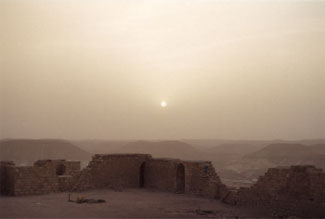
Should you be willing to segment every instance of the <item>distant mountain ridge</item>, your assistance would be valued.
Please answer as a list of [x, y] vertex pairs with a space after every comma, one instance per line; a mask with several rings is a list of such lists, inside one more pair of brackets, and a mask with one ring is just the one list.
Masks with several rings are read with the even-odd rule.
[[172, 141], [144, 141], [140, 140], [142, 141], [137, 141], [128, 143], [120, 148], [115, 150], [114, 152], [123, 153], [146, 153], [150, 154], [155, 157], [164, 157], [195, 160], [200, 159], [204, 159], [205, 153], [199, 150], [184, 142], [171, 140]]
[[319, 157], [323, 157], [325, 154], [325, 145], [312, 145], [308, 146], [300, 144], [271, 144], [258, 151], [257, 151], [245, 156], [245, 158], [254, 159], [266, 159], [273, 162], [278, 164], [295, 163], [305, 162], [314, 160], [318, 160]]
[[285, 144], [299, 144], [308, 145], [325, 144], [325, 139], [311, 139], [291, 140], [283, 140], [279, 139], [269, 140], [240, 140], [220, 139], [183, 139], [180, 141], [190, 144], [194, 146], [206, 147], [207, 148], [217, 147], [223, 145], [249, 145], [263, 147], [267, 146], [271, 144], [280, 144], [278, 143]]
[[68, 141], [55, 139], [41, 139], [37, 140], [27, 139], [5, 139], [0, 141], [0, 160], [9, 160], [13, 161], [18, 165], [31, 165], [35, 161], [41, 159], [57, 159], [76, 160], [86, 162], [90, 160], [92, 155], [76, 146]]
[[241, 144], [223, 144], [215, 147], [209, 148], [206, 150], [210, 153], [217, 154], [224, 154], [222, 155], [230, 154], [238, 156], [242, 156], [256, 151], [264, 147], [259, 145]]
[[325, 144], [309, 145], [310, 146], [294, 143], [278, 143], [276, 144], [271, 144], [257, 151], [247, 154], [227, 165], [223, 167], [224, 172], [228, 171], [233, 171], [242, 175], [248, 178], [255, 178], [265, 172], [268, 168], [280, 166], [303, 165], [313, 165], [319, 168], [325, 169]]
[[94, 154], [101, 154], [112, 153], [122, 147], [131, 142], [130, 140], [101, 140], [92, 139], [88, 140], [71, 140], [70, 142], [75, 145], [88, 152]]

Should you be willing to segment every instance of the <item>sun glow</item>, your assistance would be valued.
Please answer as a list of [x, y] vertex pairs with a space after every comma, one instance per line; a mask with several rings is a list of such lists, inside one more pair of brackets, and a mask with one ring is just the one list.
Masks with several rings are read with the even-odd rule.
[[162, 101], [161, 103], [161, 107], [165, 108], [167, 106], [167, 102], [166, 101]]

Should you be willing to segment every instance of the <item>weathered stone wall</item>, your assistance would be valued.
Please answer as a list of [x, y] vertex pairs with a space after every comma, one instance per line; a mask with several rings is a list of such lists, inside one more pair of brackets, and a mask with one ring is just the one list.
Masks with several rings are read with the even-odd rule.
[[39, 160], [34, 163], [33, 167], [42, 167], [48, 170], [51, 174], [60, 175], [72, 175], [76, 172], [80, 171], [80, 161], [74, 161], [56, 160]]
[[219, 198], [221, 193], [224, 188], [226, 188], [224, 184], [222, 184], [213, 167], [211, 162], [205, 161], [184, 161], [176, 159], [152, 159], [146, 163], [145, 170], [145, 188], [152, 188], [179, 193], [193, 194], [213, 198]]
[[42, 160], [35, 162], [33, 167], [18, 167], [14, 166], [10, 169], [8, 166], [5, 170], [6, 174], [11, 176], [11, 180], [9, 184], [13, 186], [7, 194], [16, 195], [41, 194], [52, 192], [65, 191], [82, 191], [97, 188], [112, 188], [116, 189], [145, 187], [174, 192], [201, 195], [206, 197], [219, 198], [221, 188], [225, 187], [221, 182], [214, 169], [211, 162], [191, 161], [184, 161], [176, 159], [153, 159], [149, 154], [110, 154], [106, 155], [95, 155], [87, 167], [80, 171], [80, 162], [67, 161], [61, 160]]
[[185, 186], [186, 193], [199, 195], [212, 198], [220, 198], [222, 191], [225, 187], [216, 173], [214, 168], [211, 162], [207, 161], [184, 161], [185, 168], [186, 178], [185, 176], [186, 188]]
[[22, 195], [43, 194], [61, 191], [61, 188], [67, 188], [67, 180], [59, 180], [59, 178], [65, 176], [68, 180], [69, 176], [65, 174], [74, 174], [80, 172], [80, 162], [73, 161], [57, 160], [40, 160], [35, 162], [33, 166], [14, 166], [13, 164], [9, 165], [2, 162], [0, 170], [1, 178], [1, 195]]
[[13, 187], [14, 185], [12, 170], [15, 166], [15, 164], [14, 163], [10, 161], [6, 162], [7, 161], [1, 161], [0, 164], [0, 194], [3, 195], [9, 195], [13, 193], [14, 189]]
[[62, 191], [84, 191], [89, 190], [95, 188], [93, 181], [92, 173], [90, 168], [86, 167], [81, 171], [74, 175], [72, 179], [68, 180], [70, 184], [66, 185], [69, 186], [64, 190]]
[[22, 195], [39, 194], [43, 194], [53, 192], [58, 192], [59, 190], [58, 183], [58, 179], [54, 172], [52, 173], [51, 169], [47, 169], [47, 167], [34, 166], [32, 167], [16, 167], [14, 170], [14, 195]]
[[228, 203], [243, 205], [262, 207], [271, 210], [275, 216], [285, 217], [289, 216], [308, 217], [325, 217], [325, 174], [323, 171], [312, 166], [293, 166], [289, 168], [270, 168], [264, 176], [260, 177], [256, 184], [249, 188], [241, 188], [237, 191], [233, 191], [224, 201]]
[[117, 189], [122, 188], [138, 188], [140, 185], [140, 168], [143, 163], [151, 159], [151, 155], [145, 154], [111, 154], [109, 155], [95, 155], [88, 165], [89, 170], [91, 175], [93, 186], [95, 188], [113, 188]]
[[147, 188], [159, 189], [159, 190], [175, 192], [177, 191], [176, 178], [177, 169], [177, 165], [180, 164], [180, 160], [174, 159], [152, 159], [145, 163], [144, 178], [144, 187]]
[[112, 188], [116, 189], [144, 187], [179, 193], [184, 193], [219, 199], [228, 204], [265, 208], [273, 212], [275, 216], [284, 217], [288, 216], [309, 217], [325, 217], [325, 173], [320, 169], [310, 166], [293, 166], [289, 168], [270, 168], [265, 175], [260, 177], [256, 184], [248, 188], [232, 189], [225, 186], [217, 175], [211, 163], [207, 161], [184, 161], [176, 159], [155, 159], [147, 154], [112, 154], [108, 155], [95, 155], [87, 167], [80, 171], [80, 162], [59, 160], [42, 160], [35, 162], [33, 166], [25, 167], [17, 167], [11, 162], [0, 162], [0, 195], [21, 195], [42, 194], [63, 191], [82, 191], [97, 188]]
[[63, 175], [73, 175], [79, 172], [81, 168], [81, 162], [79, 161], [64, 161], [63, 165], [65, 166], [65, 171]]

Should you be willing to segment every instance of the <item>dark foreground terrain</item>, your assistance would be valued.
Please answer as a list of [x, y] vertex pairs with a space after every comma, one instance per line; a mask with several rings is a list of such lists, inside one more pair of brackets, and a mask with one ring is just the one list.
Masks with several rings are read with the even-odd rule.
[[217, 200], [203, 198], [187, 195], [152, 191], [137, 189], [122, 190], [124, 191], [102, 190], [91, 191], [71, 194], [71, 199], [75, 200], [79, 197], [98, 199], [105, 199], [106, 203], [85, 203], [79, 204], [72, 202], [68, 202], [68, 193], [60, 193], [36, 196], [12, 197], [0, 197], [0, 217], [3, 218], [91, 218], [117, 217], [126, 218], [134, 217], [161, 218], [175, 218], [204, 217], [209, 218], [213, 217], [224, 218], [229, 218], [244, 217], [248, 218], [265, 217], [270, 216], [262, 212], [257, 210], [238, 207], [224, 204]]

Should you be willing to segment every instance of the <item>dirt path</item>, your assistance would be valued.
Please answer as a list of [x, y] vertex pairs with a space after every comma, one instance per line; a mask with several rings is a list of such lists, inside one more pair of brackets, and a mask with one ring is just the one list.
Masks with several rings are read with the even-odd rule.
[[[14, 197], [0, 197], [0, 217], [3, 218], [68, 218], [101, 218], [105, 217], [116, 218], [128, 218], [132, 217], [145, 218], [178, 218], [201, 217], [209, 218], [213, 217], [224, 218], [247, 217], [251, 218], [262, 217], [266, 217], [266, 215], [260, 212], [232, 206], [224, 204], [219, 201], [211, 199], [207, 199], [189, 195], [160, 192], [137, 189], [129, 189], [121, 192], [110, 190], [99, 190], [80, 193], [72, 193], [70, 198], [75, 199], [79, 196], [87, 198], [102, 199], [106, 199], [105, 203], [90, 204], [88, 203], [79, 204], [67, 201], [68, 197], [67, 193], [60, 193], [36, 196]], [[210, 210], [214, 212], [206, 215], [197, 214], [205, 212], [196, 211], [197, 209], [206, 210]]]

